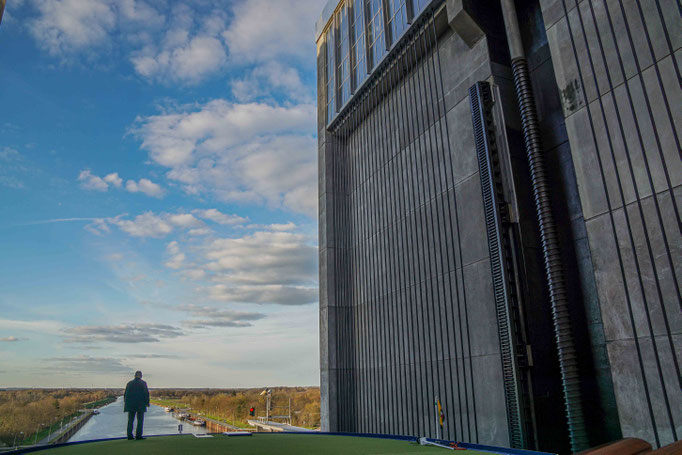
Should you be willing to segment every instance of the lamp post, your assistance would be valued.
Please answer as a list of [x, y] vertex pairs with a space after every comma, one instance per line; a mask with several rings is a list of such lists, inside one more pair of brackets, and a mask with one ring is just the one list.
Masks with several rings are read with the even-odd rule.
[[[22, 435], [21, 439], [20, 440], [20, 444], [23, 440], [24, 431], [23, 433], [23, 431], [18, 434]], [[15, 432], [15, 436], [13, 446], [16, 447], [16, 436], [17, 436]]]
[[40, 427], [45, 425], [43, 424], [39, 424], [37, 427], [37, 428], [34, 440], [34, 445], [37, 445], [37, 438], [40, 431]]
[[49, 427], [47, 442], [49, 444], [52, 428], [52, 422]]

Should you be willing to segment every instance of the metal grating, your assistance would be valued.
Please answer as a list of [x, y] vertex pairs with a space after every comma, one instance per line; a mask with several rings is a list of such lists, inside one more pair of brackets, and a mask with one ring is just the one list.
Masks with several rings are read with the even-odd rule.
[[516, 345], [514, 304], [516, 291], [511, 279], [511, 253], [509, 244], [504, 240], [503, 223], [506, 207], [501, 190], [501, 177], [492, 110], [492, 96], [489, 83], [479, 82], [469, 89], [475, 142], [479, 168], [492, 275], [500, 345], [507, 413], [511, 446], [517, 448], [526, 448], [524, 425], [524, 412], [522, 396], [521, 376], [519, 372], [519, 359], [523, 351]]

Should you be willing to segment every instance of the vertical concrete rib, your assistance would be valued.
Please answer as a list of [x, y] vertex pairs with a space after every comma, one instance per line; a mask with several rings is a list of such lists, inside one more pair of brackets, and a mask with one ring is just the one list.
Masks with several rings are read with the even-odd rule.
[[[473, 370], [468, 313], [466, 290], [464, 283], [461, 236], [459, 220], [459, 212], [455, 182], [453, 181], [452, 193], [453, 213], [450, 220], [454, 220], [454, 230], [456, 234], [459, 267], [457, 267], [457, 260], [455, 260], [455, 294], [457, 297], [457, 317], [459, 325], [460, 345], [462, 351], [463, 389], [465, 396], [469, 396], [466, 392], [466, 361], [464, 353], [464, 339], [462, 327], [462, 317], [461, 306], [464, 306], [464, 320], [466, 331], [471, 389], [471, 395], [474, 419], [473, 426], [474, 430], [473, 441], [479, 442], [476, 403], [476, 398], [475, 385], [473, 377]], [[440, 57], [440, 47], [436, 38], [435, 47], [435, 52], [437, 56], [438, 67], [438, 71], [441, 76], [439, 85], [444, 96], [445, 96], [445, 90], [443, 86], [442, 71], [442, 67]], [[449, 148], [451, 143], [445, 103], [444, 101], [443, 105], [445, 124], [446, 142]], [[470, 414], [467, 400], [467, 423], [469, 440], [471, 440], [471, 430], [469, 424]], [[461, 280], [462, 298], [460, 305], [459, 292], [459, 286]], [[451, 159], [452, 153], [447, 153], [450, 161], [449, 166], [453, 168]], [[458, 401], [460, 401], [460, 389], [458, 381]], [[458, 269], [460, 274], [458, 281]], [[460, 415], [464, 415], [462, 414], [460, 405]], [[462, 438], [464, 433], [462, 428]], [[454, 364], [458, 365], [457, 360]]]
[[[406, 318], [405, 327], [411, 335], [415, 333], [414, 327], [413, 306], [409, 298], [413, 278], [415, 274], [412, 250], [414, 243], [410, 238], [413, 231], [410, 227], [409, 181], [410, 177], [409, 167], [406, 163], [409, 156], [410, 138], [409, 122], [407, 118], [405, 103], [408, 72], [405, 67], [406, 61], [405, 51], [402, 51], [399, 62], [401, 83], [399, 88], [401, 128], [405, 139], [401, 145], [401, 192], [403, 204], [404, 227], [403, 240], [403, 256], [405, 260], [405, 269], [406, 273], [404, 284], [403, 299], [407, 308], [405, 312]], [[414, 366], [416, 362], [415, 336], [409, 336], [409, 350], [406, 362], [407, 371], [410, 381], [407, 390], [409, 398], [407, 402], [407, 411], [410, 417], [410, 428], [413, 433], [418, 426], [415, 402], [416, 396], [416, 379]]]
[[[433, 336], [430, 306], [430, 291], [429, 280], [432, 275], [431, 268], [430, 253], [428, 247], [428, 222], [425, 210], [431, 193], [428, 179], [426, 158], [428, 151], [425, 137], [427, 120], [424, 115], [423, 101], [427, 98], [423, 92], [424, 85], [416, 44], [413, 49], [413, 53], [416, 76], [417, 95], [414, 99], [417, 112], [417, 118], [419, 150], [418, 171], [422, 198], [420, 198], [418, 210], [419, 216], [419, 222], [418, 226], [420, 250], [420, 258], [424, 265], [424, 273], [419, 284], [422, 297], [420, 301], [420, 312], [423, 337], [425, 347], [422, 371], [425, 375], [426, 392], [421, 404], [428, 426], [425, 433], [433, 437], [435, 436], [434, 427], [434, 421], [431, 403], [434, 397], [435, 388], [432, 368], [429, 368], [433, 360]], [[420, 40], [421, 32], [416, 35], [416, 42]]]
[[386, 396], [384, 419], [382, 423], [382, 432], [391, 433], [389, 422], [393, 417], [393, 395], [391, 391], [393, 380], [391, 372], [390, 360], [391, 352], [389, 340], [390, 330], [390, 283], [387, 258], [389, 249], [387, 245], [388, 240], [387, 233], [387, 207], [386, 188], [387, 172], [386, 165], [389, 152], [387, 125], [387, 119], [385, 114], [386, 96], [386, 72], [379, 76], [379, 104], [377, 108], [380, 115], [381, 158], [377, 174], [379, 204], [378, 205], [379, 229], [377, 234], [380, 245], [380, 255], [378, 267], [381, 278], [380, 308], [382, 317], [381, 331], [382, 349], [382, 368], [383, 386]]
[[414, 45], [414, 39], [411, 39], [405, 61], [406, 65], [405, 77], [406, 81], [405, 88], [405, 113], [408, 118], [409, 128], [408, 141], [406, 149], [407, 169], [408, 178], [406, 184], [409, 193], [410, 207], [408, 214], [411, 252], [410, 266], [412, 270], [410, 284], [407, 294], [410, 302], [412, 333], [413, 353], [411, 369], [414, 380], [413, 399], [413, 412], [416, 422], [415, 431], [419, 434], [425, 434], [426, 425], [421, 409], [421, 403], [423, 399], [423, 383], [420, 365], [423, 359], [423, 339], [419, 322], [419, 313], [417, 293], [421, 274], [421, 266], [418, 256], [418, 246], [416, 210], [418, 203], [415, 193], [417, 188], [416, 167], [414, 158], [417, 139], [417, 134], [415, 126], [414, 103], [414, 76], [411, 72], [413, 66], [410, 62], [411, 49]]
[[[438, 265], [440, 254], [436, 240], [441, 224], [440, 214], [436, 205], [440, 191], [440, 178], [436, 177], [439, 162], [436, 158], [437, 150], [433, 140], [436, 118], [433, 111], [433, 94], [432, 89], [433, 79], [428, 62], [428, 55], [429, 51], [426, 40], [429, 30], [427, 25], [421, 31], [421, 50], [422, 54], [421, 65], [423, 77], [426, 125], [423, 133], [428, 136], [429, 173], [428, 180], [433, 184], [427, 205], [430, 224], [428, 232], [430, 241], [428, 247], [432, 270], [430, 277], [432, 285], [428, 287], [436, 295], [430, 299], [431, 312], [432, 336], [434, 349], [432, 361], [435, 366], [435, 373], [434, 390], [431, 399], [433, 404], [436, 397], [442, 397], [442, 385], [445, 381], [438, 353], [439, 349], [443, 342], [442, 327], [442, 320], [439, 309], [441, 300], [441, 288], [438, 284], [439, 280]], [[434, 417], [435, 425], [439, 427], [439, 421]], [[434, 371], [433, 365], [429, 370]]]
[[388, 69], [387, 80], [390, 96], [387, 103], [387, 113], [390, 135], [391, 152], [388, 167], [387, 197], [390, 202], [389, 211], [389, 243], [391, 247], [390, 254], [391, 258], [389, 268], [391, 272], [390, 300], [392, 329], [391, 339], [392, 351], [392, 366], [394, 381], [394, 391], [395, 403], [393, 411], [393, 426], [391, 430], [393, 434], [400, 434], [404, 432], [403, 427], [404, 416], [402, 411], [403, 395], [403, 377], [400, 373], [402, 348], [400, 334], [400, 306], [399, 291], [401, 280], [400, 276], [401, 270], [399, 263], [398, 253], [400, 249], [399, 240], [397, 234], [397, 207], [398, 202], [395, 174], [393, 167], [395, 163], [396, 149], [399, 149], [399, 143], [396, 147], [395, 137], [397, 124], [394, 115], [392, 98], [395, 94], [396, 88], [393, 78], [393, 70], [395, 63], [392, 63]]
[[[445, 237], [444, 227], [446, 222], [445, 205], [444, 199], [448, 189], [447, 182], [444, 175], [445, 169], [445, 144], [443, 140], [442, 125], [445, 120], [445, 115], [441, 116], [438, 98], [438, 81], [440, 76], [436, 71], [434, 60], [436, 51], [435, 42], [437, 38], [433, 22], [433, 14], [425, 27], [425, 35], [429, 36], [429, 42], [425, 49], [430, 55], [430, 70], [432, 74], [430, 85], [435, 85], [435, 103], [433, 93], [431, 93], [431, 105], [434, 111], [434, 135], [436, 125], [438, 126], [440, 141], [440, 146], [435, 147], [438, 158], [433, 161], [438, 165], [439, 175], [437, 181], [445, 183], [445, 188], [439, 188], [435, 201], [442, 201], [441, 206], [438, 210], [439, 215], [437, 224], [439, 233], [438, 237], [440, 246], [445, 255], [440, 254], [440, 259], [442, 283], [447, 283], [447, 289], [453, 289], [450, 280], [450, 274], [447, 266], [449, 262], [446, 258], [450, 253], [449, 247], [444, 248], [447, 244]], [[441, 325], [441, 334], [440, 341], [447, 349], [447, 353], [443, 352], [442, 358], [444, 370], [446, 365], [446, 359], [451, 359], [449, 336], [452, 330], [443, 329], [442, 324], [450, 320], [448, 313], [449, 304], [444, 294], [440, 294], [439, 317]], [[447, 383], [452, 383], [452, 370], [448, 367], [446, 375], [443, 371], [441, 393], [444, 398], [443, 403], [449, 410], [452, 403], [448, 393], [442, 394], [443, 387]], [[444, 342], [444, 333], [448, 334], [448, 341]], [[450, 424], [448, 418], [447, 423], [449, 429]], [[447, 437], [452, 437], [449, 432]]]

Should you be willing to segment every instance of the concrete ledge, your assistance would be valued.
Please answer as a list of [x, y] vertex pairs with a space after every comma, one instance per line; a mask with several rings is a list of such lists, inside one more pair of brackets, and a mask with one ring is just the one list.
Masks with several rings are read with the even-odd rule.
[[464, 4], [464, 0], [449, 0], [446, 2], [448, 22], [450, 26], [462, 39], [472, 49], [476, 43], [486, 35], [481, 28], [473, 18], [469, 10]]

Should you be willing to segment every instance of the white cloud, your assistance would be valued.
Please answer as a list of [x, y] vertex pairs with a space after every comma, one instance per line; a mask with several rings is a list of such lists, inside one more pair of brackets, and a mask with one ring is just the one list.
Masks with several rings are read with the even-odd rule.
[[91, 223], [85, 226], [84, 229], [93, 234], [98, 235], [102, 235], [110, 232], [109, 220], [114, 220], [114, 218], [107, 219], [103, 218], [96, 218], [98, 219], [93, 219]]
[[231, 214], [233, 215], [222, 213], [216, 209], [208, 209], [204, 210], [196, 209], [191, 212], [200, 217], [214, 222], [221, 225], [229, 225], [240, 224], [248, 221], [248, 219], [237, 215]]
[[106, 175], [103, 179], [103, 181], [116, 187], [119, 188], [122, 186], [122, 180], [119, 176], [118, 173], [113, 173]]
[[126, 366], [118, 359], [107, 357], [92, 357], [83, 355], [74, 357], [55, 357], [44, 359], [52, 365], [45, 366], [45, 368], [51, 371], [85, 372], [89, 374], [122, 374], [131, 372], [131, 368]]
[[106, 219], [109, 223], [118, 226], [121, 230], [134, 237], [162, 237], [172, 232], [173, 228], [171, 224], [162, 217], [158, 216], [151, 212], [147, 212], [137, 216], [131, 220], [118, 218]]
[[39, 16], [28, 21], [27, 25], [31, 34], [39, 45], [52, 56], [65, 59], [78, 51], [90, 51], [94, 47], [108, 43], [110, 34], [117, 24], [117, 14], [112, 1], [108, 0], [52, 0], [50, 1], [35, 1], [34, 6], [39, 10]]
[[41, 48], [63, 63], [71, 63], [83, 57], [91, 61], [97, 61], [105, 55], [124, 50], [138, 75], [146, 78], [167, 83], [196, 83], [215, 73], [225, 66], [227, 55], [221, 34], [226, 28], [225, 21], [224, 5], [218, 1], [211, 7], [207, 8], [208, 2], [175, 3], [169, 8], [167, 4], [142, 0], [33, 0], [38, 15], [27, 21], [30, 33]]
[[147, 78], [165, 81], [176, 81], [195, 84], [221, 69], [227, 61], [227, 55], [220, 40], [211, 36], [197, 36], [191, 37], [186, 33], [182, 42], [172, 46], [164, 46], [159, 49], [149, 46], [136, 53], [131, 59], [137, 73]]
[[[228, 65], [259, 65], [253, 73], [253, 79], [259, 79], [280, 88], [289, 88], [292, 98], [311, 97], [312, 91], [303, 87], [295, 69], [287, 67], [282, 71], [272, 71], [281, 61], [302, 63], [314, 61], [315, 47], [312, 37], [315, 22], [326, 0], [237, 0], [231, 9], [225, 2], [218, 0], [193, 0], [172, 3], [144, 0], [32, 0], [36, 14], [26, 20], [29, 31], [39, 47], [63, 63], [71, 63], [79, 61], [98, 62], [106, 61], [105, 57], [123, 55], [131, 64], [135, 72], [143, 78], [166, 84], [196, 84], [225, 70]], [[250, 100], [252, 91], [261, 92], [260, 83], [251, 86], [248, 78], [234, 81], [233, 88], [236, 96]]]
[[205, 279], [207, 275], [205, 271], [200, 269], [187, 269], [182, 272], [182, 275], [189, 279], [197, 281]]
[[253, 138], [289, 132], [308, 133], [314, 126], [316, 111], [314, 104], [285, 107], [261, 103], [235, 104], [223, 99], [216, 99], [205, 104], [195, 111], [186, 111], [139, 118], [137, 126], [133, 131], [142, 139], [142, 147], [150, 152], [151, 158], [160, 165], [173, 168], [194, 163], [199, 160], [223, 153], [229, 148], [250, 142]]
[[13, 189], [24, 189], [26, 186], [22, 179], [33, 172], [24, 158], [16, 149], [4, 146], [5, 147], [0, 147], [0, 171], [0, 185]]
[[179, 254], [180, 250], [179, 245], [177, 241], [172, 241], [167, 244], [166, 250], [168, 254], [173, 255]]
[[17, 150], [13, 148], [9, 147], [0, 147], [0, 161], [7, 162], [12, 162], [16, 161], [21, 160], [21, 156]]
[[271, 304], [292, 305], [299, 305], [313, 303], [318, 301], [318, 289], [314, 287], [284, 286], [276, 285], [240, 286], [230, 286], [222, 284], [218, 284], [209, 288], [209, 297], [217, 301], [244, 303]]
[[141, 192], [147, 195], [147, 196], [159, 198], [163, 197], [164, 191], [161, 186], [145, 178], [141, 178], [138, 182], [131, 180], [126, 181], [126, 191], [133, 193]]
[[153, 342], [157, 342], [165, 338], [175, 338], [184, 335], [181, 329], [169, 325], [152, 323], [143, 323], [139, 324], [127, 324], [104, 326], [78, 326], [63, 330], [66, 336], [65, 341], [71, 343], [83, 343], [87, 344], [97, 342], [130, 343]]
[[259, 230], [282, 231], [282, 232], [287, 231], [292, 231], [297, 228], [296, 224], [292, 222], [281, 224], [277, 223], [265, 225], [252, 224], [245, 227], [249, 229]]
[[[177, 229], [186, 230], [190, 236], [202, 236], [212, 234], [212, 230], [206, 227], [204, 222], [190, 213], [156, 213], [149, 211], [131, 218], [126, 214], [105, 218], [87, 218], [75, 220], [92, 221], [84, 228], [95, 235], [101, 235], [111, 232], [111, 226], [116, 226], [122, 231], [134, 237], [146, 237], [159, 238], [167, 236]], [[220, 224], [230, 224], [247, 220], [236, 215], [226, 215], [214, 209], [208, 210], [194, 210], [193, 213], [200, 217], [213, 220]], [[64, 221], [68, 220], [48, 220], [47, 222]], [[168, 245], [177, 245], [177, 241]]]
[[7, 331], [25, 331], [46, 334], [59, 334], [63, 327], [62, 323], [56, 321], [42, 320], [34, 320], [32, 321], [4, 319], [0, 318], [0, 329]]
[[84, 170], [79, 173], [78, 180], [81, 183], [81, 187], [88, 190], [102, 191], [103, 192], [108, 190], [109, 186], [107, 182], [102, 178], [92, 174], [89, 170]]
[[[87, 169], [80, 172], [77, 180], [79, 181], [83, 189], [105, 192], [111, 187], [122, 188], [123, 179], [116, 173], [111, 173], [102, 178], [94, 174]], [[141, 192], [151, 197], [162, 198], [165, 193], [162, 187], [148, 179], [143, 178], [136, 182], [133, 180], [128, 180], [125, 186], [125, 190], [131, 193]]]
[[284, 224], [270, 224], [269, 228], [275, 231], [290, 231], [296, 228], [295, 224], [291, 222]]
[[185, 213], [179, 214], [168, 215], [168, 221], [177, 226], [184, 228], [190, 228], [202, 226], [203, 223], [192, 215]]
[[265, 314], [259, 313], [238, 311], [207, 306], [189, 305], [178, 307], [178, 309], [187, 312], [200, 319], [187, 320], [183, 322], [184, 325], [193, 328], [224, 327], [231, 327], [240, 328], [252, 326], [252, 322], [265, 318]]
[[271, 99], [274, 93], [285, 96], [293, 101], [310, 103], [313, 98], [314, 88], [304, 85], [297, 69], [275, 61], [271, 61], [257, 66], [252, 71], [241, 78], [234, 79], [230, 82], [233, 95], [241, 102], [247, 102], [260, 99]]
[[281, 106], [262, 103], [235, 104], [221, 99], [208, 102], [195, 111], [188, 110], [140, 118], [133, 132], [142, 140], [142, 148], [149, 151], [150, 158], [159, 165], [169, 168], [167, 177], [183, 184], [188, 192], [195, 194], [210, 192], [222, 200], [233, 202], [264, 203], [272, 207], [283, 207], [313, 216], [316, 212], [317, 192], [316, 142], [312, 134], [315, 122], [315, 107], [311, 104]]
[[165, 264], [168, 267], [172, 269], [180, 269], [184, 265], [185, 255], [180, 250], [179, 245], [177, 241], [172, 241], [167, 244], [166, 251], [171, 257]]
[[192, 236], [202, 236], [209, 235], [213, 232], [211, 229], [205, 228], [195, 228], [197, 229], [192, 229], [188, 231], [188, 234]]
[[279, 0], [275, 2], [271, 0], [241, 0], [235, 7], [233, 13], [234, 19], [223, 34], [230, 51], [231, 60], [242, 62], [267, 61], [284, 56], [293, 56], [303, 59], [307, 58], [314, 59], [315, 48], [313, 36], [315, 23], [327, 0]]
[[208, 261], [206, 267], [210, 270], [221, 273], [219, 280], [234, 284], [251, 285], [255, 284], [270, 285], [315, 285], [317, 269], [317, 249], [306, 235], [289, 232], [271, 232], [261, 231], [238, 238], [225, 238], [213, 240], [204, 246], [204, 258]]
[[13, 189], [24, 189], [25, 187], [24, 183], [16, 177], [12, 176], [0, 175], [0, 185]]
[[165, 262], [166, 267], [177, 270], [181, 268], [184, 264], [185, 256], [185, 254], [181, 253], [179, 253], [170, 258], [169, 260]]
[[32, 0], [37, 15], [26, 20], [28, 29], [38, 46], [62, 63], [73, 63], [84, 59], [95, 62], [101, 61], [103, 57], [111, 55], [117, 45], [126, 48], [129, 46], [138, 47], [149, 40], [162, 29], [166, 21], [165, 12], [160, 7], [158, 11], [145, 0]]
[[[318, 301], [317, 278], [317, 248], [308, 236], [295, 232], [269, 230], [250, 233], [240, 237], [209, 239], [199, 246], [193, 245], [193, 253], [189, 257], [181, 251], [180, 244], [176, 241], [169, 242], [166, 250], [170, 258], [165, 265], [176, 270], [187, 279], [204, 282], [196, 288], [199, 298], [208, 298], [212, 300], [231, 303], [297, 305], [312, 303]], [[277, 228], [296, 230], [296, 225], [277, 225]]]

